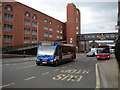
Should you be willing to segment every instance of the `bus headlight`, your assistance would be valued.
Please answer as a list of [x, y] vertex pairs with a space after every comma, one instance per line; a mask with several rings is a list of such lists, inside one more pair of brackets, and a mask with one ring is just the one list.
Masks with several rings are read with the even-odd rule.
[[99, 56], [96, 57], [99, 58]]
[[39, 61], [39, 59], [36, 59], [36, 61]]
[[53, 60], [56, 61], [56, 58]]
[[38, 60], [40, 59], [36, 59], [36, 62], [40, 61]]
[[53, 60], [50, 60], [50, 62], [53, 62]]

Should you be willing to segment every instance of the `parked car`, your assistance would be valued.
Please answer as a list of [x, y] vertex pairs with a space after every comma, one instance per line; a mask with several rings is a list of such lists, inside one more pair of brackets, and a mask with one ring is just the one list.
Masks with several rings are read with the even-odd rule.
[[95, 53], [90, 51], [90, 52], [87, 53], [87, 57], [94, 57], [95, 55]]

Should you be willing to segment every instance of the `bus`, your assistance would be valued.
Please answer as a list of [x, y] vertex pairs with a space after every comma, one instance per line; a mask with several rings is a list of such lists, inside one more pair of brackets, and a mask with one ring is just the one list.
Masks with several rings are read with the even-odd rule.
[[[110, 47], [110, 51], [111, 55], [113, 52], [114, 54], [115, 42], [114, 40], [95, 40], [95, 42], [99, 44], [100, 45], [108, 45]], [[89, 41], [89, 43], [93, 42], [93, 41]]]
[[59, 43], [61, 42], [47, 41], [43, 41], [39, 43], [38, 46], [36, 60], [36, 64], [39, 65], [47, 64], [51, 64], [55, 66], [57, 66], [61, 63], [68, 61], [73, 60], [76, 58], [76, 47], [74, 45]]
[[95, 53], [97, 53], [96, 56], [96, 57], [98, 60], [103, 59], [108, 59], [109, 61], [110, 57], [110, 47], [107, 45], [100, 45], [96, 46], [96, 48], [97, 52]]

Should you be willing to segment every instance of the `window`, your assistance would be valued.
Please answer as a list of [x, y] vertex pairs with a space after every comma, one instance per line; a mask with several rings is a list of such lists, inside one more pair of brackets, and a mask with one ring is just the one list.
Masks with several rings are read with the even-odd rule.
[[52, 21], [49, 21], [49, 24], [52, 24]]
[[84, 36], [85, 40], [87, 37], [85, 34]]
[[111, 34], [110, 37], [113, 38], [116, 36], [113, 34]]
[[99, 35], [95, 36], [98, 38], [101, 36]]
[[118, 36], [118, 34], [115, 34], [116, 39]]
[[57, 28], [57, 33], [59, 33], [59, 30]]
[[77, 31], [76, 34], [79, 34]]
[[33, 27], [37, 27], [37, 22], [33, 22], [32, 20], [32, 25]]
[[8, 32], [12, 32], [13, 25], [12, 27], [12, 25], [4, 24], [4, 31]]
[[30, 37], [24, 37], [24, 43], [30, 43]]
[[76, 17], [76, 23], [78, 23], [78, 17]]
[[62, 28], [63, 28], [63, 26], [59, 26]]
[[43, 22], [48, 23], [48, 20], [46, 19], [43, 20], [45, 21]]
[[37, 38], [32, 38], [32, 43], [37, 43]]
[[12, 49], [14, 47], [10, 46], [6, 46], [3, 48], [8, 49]]
[[48, 30], [48, 26], [46, 25], [44, 25], [44, 30]]
[[44, 37], [48, 37], [48, 32], [45, 32], [44, 35]]
[[77, 16], [79, 14], [78, 10], [76, 10]]
[[77, 31], [79, 28], [77, 25], [76, 27]]
[[5, 9], [9, 11], [13, 11], [13, 9], [11, 5], [7, 5], [6, 4]]
[[109, 38], [110, 37], [108, 33], [107, 35], [104, 36], [107, 38]]
[[2, 18], [2, 12], [0, 12], [0, 18]]
[[61, 36], [57, 35], [57, 39], [61, 38], [59, 37]]
[[8, 43], [12, 42], [12, 36], [10, 35], [4, 35], [4, 42], [8, 42]]
[[92, 35], [91, 38], [95, 38], [95, 35]]
[[60, 39], [63, 39], [62, 35], [61, 37], [60, 35]]
[[58, 27], [61, 25], [57, 24], [57, 28]]
[[30, 26], [30, 20], [25, 19], [24, 21], [24, 25]]
[[63, 32], [61, 29], [60, 31], [61, 35]]
[[25, 11], [25, 16], [28, 17], [30, 17], [30, 13], [27, 11], [26, 13]]
[[32, 17], [33, 19], [37, 19], [37, 17], [34, 13]]
[[24, 34], [30, 35], [28, 34], [30, 34], [30, 29], [28, 28], [24, 28]]
[[37, 30], [32, 29], [34, 30], [32, 30], [32, 35], [37, 35]]
[[87, 38], [91, 38], [90, 34], [89, 36], [88, 34]]
[[13, 20], [13, 15], [5, 13], [4, 15], [4, 19], [7, 21], [8, 21], [12, 22]]
[[49, 27], [49, 31], [52, 31], [52, 27]]
[[50, 32], [49, 37], [52, 37], [52, 33], [51, 34]]

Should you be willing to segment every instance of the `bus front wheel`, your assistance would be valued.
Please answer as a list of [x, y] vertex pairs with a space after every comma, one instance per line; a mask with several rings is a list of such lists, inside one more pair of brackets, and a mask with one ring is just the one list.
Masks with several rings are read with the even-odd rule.
[[54, 66], [58, 66], [59, 65], [59, 61], [57, 59], [54, 63]]
[[42, 66], [44, 64], [40, 63], [36, 63], [38, 67], [39, 66]]

